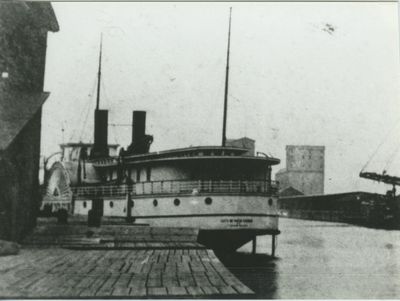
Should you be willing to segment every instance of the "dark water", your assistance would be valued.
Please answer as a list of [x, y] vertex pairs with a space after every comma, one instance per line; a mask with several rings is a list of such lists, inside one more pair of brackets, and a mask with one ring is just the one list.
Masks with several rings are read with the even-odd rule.
[[270, 253], [271, 244], [269, 236], [258, 238], [257, 256], [250, 256], [251, 244], [245, 245], [237, 254], [220, 256], [220, 258], [238, 278], [256, 292], [258, 298], [307, 299], [317, 298], [322, 299], [346, 298], [357, 299], [400, 298], [400, 230], [393, 231], [373, 229], [344, 224], [291, 219], [281, 218], [280, 223], [281, 234], [278, 239], [278, 245], [276, 254], [278, 258], [272, 259], [264, 254]]

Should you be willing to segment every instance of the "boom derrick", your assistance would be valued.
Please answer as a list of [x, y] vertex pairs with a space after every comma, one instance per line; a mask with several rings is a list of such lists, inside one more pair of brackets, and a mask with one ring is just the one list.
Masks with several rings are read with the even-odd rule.
[[392, 176], [385, 174], [380, 174], [372, 172], [360, 172], [359, 176], [362, 178], [373, 180], [384, 183], [394, 185], [399, 185], [400, 187], [400, 177]]

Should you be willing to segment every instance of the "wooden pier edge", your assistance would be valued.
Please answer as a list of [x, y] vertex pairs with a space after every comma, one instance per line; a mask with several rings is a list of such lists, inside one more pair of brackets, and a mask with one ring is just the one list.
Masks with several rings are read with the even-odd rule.
[[[79, 227], [48, 227], [41, 227], [26, 239], [20, 254], [12, 257], [0, 257], [0, 298], [83, 299], [237, 299], [254, 298], [254, 292], [237, 279], [220, 261], [212, 250], [207, 249], [193, 240], [195, 236], [192, 231], [179, 229], [161, 229], [141, 228], [140, 232], [133, 228], [123, 228], [125, 232], [122, 236], [120, 226], [106, 227], [87, 238], [87, 231]], [[135, 236], [128, 231], [136, 232]]]

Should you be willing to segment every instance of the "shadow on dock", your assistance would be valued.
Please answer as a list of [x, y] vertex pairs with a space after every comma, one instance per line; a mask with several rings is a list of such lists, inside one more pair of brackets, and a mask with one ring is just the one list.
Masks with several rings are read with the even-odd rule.
[[265, 254], [256, 254], [237, 252], [232, 253], [216, 253], [217, 256], [224, 265], [241, 281], [257, 294], [253, 298], [260, 299], [271, 299], [276, 298], [277, 284], [277, 277], [278, 275], [276, 267], [276, 262], [280, 260], [279, 258], [274, 258]]

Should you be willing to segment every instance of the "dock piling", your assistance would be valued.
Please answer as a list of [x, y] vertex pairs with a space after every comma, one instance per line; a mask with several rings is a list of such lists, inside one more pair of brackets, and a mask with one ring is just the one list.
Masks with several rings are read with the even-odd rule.
[[271, 256], [274, 257], [275, 257], [276, 241], [276, 235], [272, 235], [272, 241]]
[[256, 254], [257, 240], [257, 236], [255, 236], [252, 241], [252, 254], [254, 255]]

